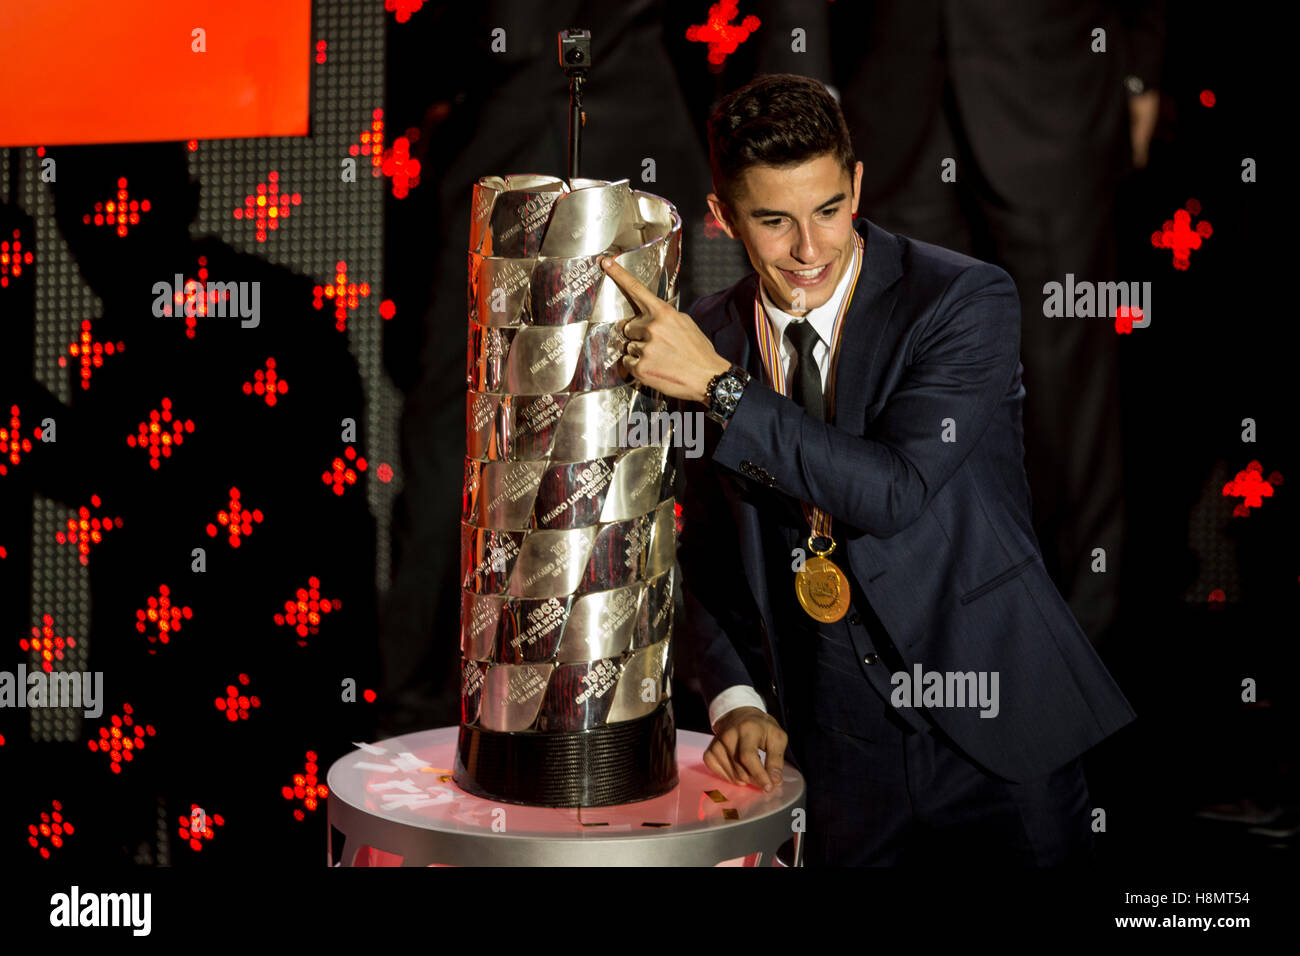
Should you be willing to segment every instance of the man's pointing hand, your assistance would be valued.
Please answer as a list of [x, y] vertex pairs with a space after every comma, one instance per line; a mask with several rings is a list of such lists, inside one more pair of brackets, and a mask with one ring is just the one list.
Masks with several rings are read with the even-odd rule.
[[731, 367], [731, 363], [719, 355], [689, 315], [678, 311], [654, 294], [610, 256], [604, 256], [600, 262], [607, 275], [634, 304], [639, 315], [619, 322], [619, 331], [628, 340], [621, 366], [637, 380], [669, 397], [704, 402], [709, 379]]

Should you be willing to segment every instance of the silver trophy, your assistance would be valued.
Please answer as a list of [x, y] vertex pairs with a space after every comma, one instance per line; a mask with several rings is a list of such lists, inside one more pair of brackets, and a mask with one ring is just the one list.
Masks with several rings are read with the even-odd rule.
[[619, 372], [625, 341], [617, 327], [637, 309], [598, 265], [600, 255], [610, 255], [660, 297], [676, 305], [681, 236], [681, 219], [668, 201], [619, 181], [513, 175], [484, 177], [474, 186], [469, 247], [466, 446], [461, 549], [462, 730], [455, 778], [466, 789], [493, 799], [550, 805], [601, 805], [645, 799], [667, 791], [676, 781], [670, 689], [675, 527], [670, 429], [653, 430], [659, 444], [629, 444], [628, 420], [666, 411], [665, 398]]

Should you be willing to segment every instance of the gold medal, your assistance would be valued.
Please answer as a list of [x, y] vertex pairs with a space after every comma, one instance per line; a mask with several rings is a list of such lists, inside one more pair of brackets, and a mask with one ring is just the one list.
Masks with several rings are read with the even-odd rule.
[[807, 543], [814, 556], [804, 563], [804, 570], [796, 573], [795, 578], [796, 595], [800, 604], [809, 615], [820, 622], [829, 623], [840, 620], [847, 612], [851, 599], [849, 582], [842, 570], [825, 556], [831, 553], [836, 545], [832, 538], [830, 548], [819, 552], [812, 545], [812, 536]]

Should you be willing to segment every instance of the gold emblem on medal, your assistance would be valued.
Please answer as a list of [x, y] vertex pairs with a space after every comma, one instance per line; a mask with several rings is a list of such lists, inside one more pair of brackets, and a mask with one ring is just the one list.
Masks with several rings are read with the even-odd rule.
[[850, 602], [850, 588], [847, 578], [838, 566], [824, 557], [811, 557], [805, 562], [804, 570], [795, 574], [796, 596], [803, 609], [813, 618], [824, 623], [829, 623], [840, 620], [847, 612]]

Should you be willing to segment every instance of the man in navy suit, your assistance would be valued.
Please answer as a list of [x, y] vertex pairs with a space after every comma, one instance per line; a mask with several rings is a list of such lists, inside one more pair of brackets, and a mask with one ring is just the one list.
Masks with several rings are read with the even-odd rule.
[[785, 749], [808, 780], [805, 861], [810, 865], [893, 865], [970, 858], [1046, 866], [1091, 858], [1091, 808], [1079, 757], [1135, 717], [1045, 570], [1031, 523], [1021, 424], [1020, 305], [1011, 278], [1000, 268], [854, 220], [862, 175], [837, 103], [816, 80], [777, 73], [762, 77], [724, 99], [710, 119], [711, 209], [729, 235], [743, 242], [756, 272], [680, 314], [608, 259], [604, 267], [643, 313], [625, 324], [627, 368], [636, 378], [708, 416], [703, 456], [684, 459], [683, 526], [678, 549], [684, 615], [675, 629], [678, 647], [694, 657], [716, 735], [704, 757], [711, 771], [735, 784], [779, 785]]

